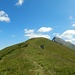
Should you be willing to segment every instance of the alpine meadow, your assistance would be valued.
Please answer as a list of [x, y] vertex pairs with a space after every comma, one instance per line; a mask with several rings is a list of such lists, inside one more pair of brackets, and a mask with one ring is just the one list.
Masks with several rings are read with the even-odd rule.
[[[34, 38], [30, 39], [22, 43], [17, 44], [6, 48], [0, 51], [0, 75], [75, 75], [75, 51], [68, 48], [60, 44], [58, 44], [48, 39], [44, 38]], [[42, 47], [43, 44], [43, 49]]]
[[75, 75], [75, 0], [0, 0], [0, 75]]

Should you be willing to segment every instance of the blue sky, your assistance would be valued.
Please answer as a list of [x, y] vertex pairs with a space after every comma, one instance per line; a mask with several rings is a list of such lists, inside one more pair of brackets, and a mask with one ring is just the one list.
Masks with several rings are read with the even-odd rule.
[[55, 36], [57, 36], [67, 41], [69, 41], [74, 44], [75, 44], [75, 0], [0, 0], [0, 49], [1, 49], [14, 44], [25, 41], [30, 38], [37, 37], [45, 37], [49, 39], [51, 39]]

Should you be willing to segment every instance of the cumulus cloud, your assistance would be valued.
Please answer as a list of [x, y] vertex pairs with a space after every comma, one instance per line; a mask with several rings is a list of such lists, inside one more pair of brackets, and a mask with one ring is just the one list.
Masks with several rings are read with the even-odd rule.
[[25, 33], [30, 34], [30, 33], [34, 33], [34, 29], [28, 29], [30, 30], [26, 29], [25, 30], [24, 29]]
[[4, 11], [0, 11], [0, 21], [3, 21], [10, 22], [10, 18], [8, 17], [8, 13], [7, 15]]
[[54, 30], [50, 27], [42, 27], [37, 31], [40, 32], [51, 32], [49, 31]]
[[33, 38], [42, 37], [50, 39], [50, 36], [45, 34], [35, 33], [32, 33], [24, 35], [30, 38]]
[[[44, 32], [48, 32], [52, 30], [51, 29], [43, 31], [40, 31], [40, 30], [42, 27], [41, 28], [37, 30], [33, 29], [26, 29], [24, 30], [25, 34], [26, 37], [31, 38], [42, 37], [50, 39], [50, 35], [44, 33]], [[45, 26], [45, 28], [46, 28], [46, 27]]]
[[65, 40], [66, 41], [68, 41], [74, 44], [75, 44], [75, 30], [67, 30], [61, 34], [56, 34], [56, 36], [61, 38]]
[[21, 6], [24, 2], [24, 0], [17, 0], [19, 1], [15, 4], [18, 6]]

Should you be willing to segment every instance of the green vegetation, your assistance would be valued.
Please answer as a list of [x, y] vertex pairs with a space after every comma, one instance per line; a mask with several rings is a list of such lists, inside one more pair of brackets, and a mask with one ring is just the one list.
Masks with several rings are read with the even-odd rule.
[[[0, 51], [0, 75], [75, 75], [75, 50], [72, 50], [66, 47], [51, 41], [45, 38], [32, 38], [34, 39], [30, 39], [25, 42], [11, 46], [4, 49]], [[42, 48], [39, 46], [43, 45], [43, 48]]]

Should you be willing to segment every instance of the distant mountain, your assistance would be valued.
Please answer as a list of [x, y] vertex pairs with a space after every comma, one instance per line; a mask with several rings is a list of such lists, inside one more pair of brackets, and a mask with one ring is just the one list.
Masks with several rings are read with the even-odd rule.
[[6, 48], [0, 51], [0, 75], [75, 75], [75, 51], [70, 49], [66, 47], [56, 43], [48, 39], [44, 38], [34, 38], [30, 39], [22, 43], [17, 44]]
[[58, 37], [55, 37], [51, 40], [57, 43], [61, 44], [68, 47], [69, 48], [73, 49], [74, 51], [75, 49], [75, 45], [69, 42], [67, 42], [62, 39]]

